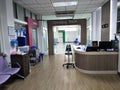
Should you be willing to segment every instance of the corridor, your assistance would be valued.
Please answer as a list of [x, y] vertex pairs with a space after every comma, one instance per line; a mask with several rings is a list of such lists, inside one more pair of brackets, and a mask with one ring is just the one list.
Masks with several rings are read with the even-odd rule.
[[64, 55], [62, 54], [56, 54], [58, 55], [44, 56], [43, 62], [41, 62], [36, 65], [32, 67], [31, 68], [31, 72], [25, 79], [25, 80], [20, 79], [16, 79], [11, 81], [9, 80], [5, 85], [5, 89], [0, 89], [1, 90], [119, 90], [120, 88], [120, 79], [118, 75], [94, 75], [84, 74], [78, 71], [80, 70], [76, 69], [71, 68], [67, 69], [64, 67], [62, 67], [62, 65], [64, 62]]

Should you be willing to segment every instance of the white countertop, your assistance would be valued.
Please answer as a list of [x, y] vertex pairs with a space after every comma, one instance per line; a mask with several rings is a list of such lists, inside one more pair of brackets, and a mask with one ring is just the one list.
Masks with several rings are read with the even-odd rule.
[[[113, 54], [118, 54], [118, 52], [111, 51], [113, 52], [107, 51], [100, 51], [96, 52], [98, 51], [94, 52], [96, 51], [86, 52], [86, 46], [84, 45], [76, 45], [78, 46], [74, 45], [73, 44], [73, 49], [75, 53], [83, 54], [94, 55], [100, 55]], [[78, 50], [78, 48], [79, 48], [79, 49]]]

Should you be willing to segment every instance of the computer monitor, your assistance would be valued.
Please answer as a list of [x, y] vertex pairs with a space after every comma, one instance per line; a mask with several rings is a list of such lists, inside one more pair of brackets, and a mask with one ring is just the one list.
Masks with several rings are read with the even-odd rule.
[[99, 44], [99, 49], [103, 49], [103, 50], [107, 51], [107, 49], [112, 49], [112, 42], [110, 41], [100, 41]]
[[97, 47], [98, 45], [98, 41], [92, 41], [92, 46], [93, 46]]

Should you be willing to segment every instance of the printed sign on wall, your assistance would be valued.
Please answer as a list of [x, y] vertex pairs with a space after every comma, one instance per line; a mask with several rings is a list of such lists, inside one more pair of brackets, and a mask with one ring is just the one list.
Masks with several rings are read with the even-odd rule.
[[108, 24], [104, 24], [103, 23], [102, 28], [108, 28]]

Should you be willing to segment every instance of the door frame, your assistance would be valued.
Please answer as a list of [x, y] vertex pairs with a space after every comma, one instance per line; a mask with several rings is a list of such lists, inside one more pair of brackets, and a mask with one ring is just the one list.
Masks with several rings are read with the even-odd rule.
[[87, 28], [86, 30], [87, 26], [86, 28], [87, 24], [87, 20], [85, 19], [67, 19], [65, 20], [49, 20], [47, 21], [48, 33], [48, 44], [49, 48], [48, 46], [49, 50], [49, 55], [54, 55], [54, 48], [53, 43], [54, 45], [53, 36], [53, 26], [69, 25], [80, 25], [81, 27], [81, 44], [86, 44], [87, 39], [86, 41], [87, 32]]

